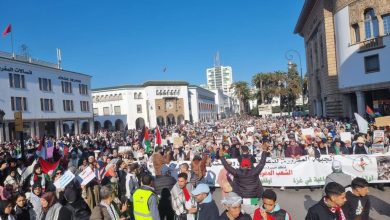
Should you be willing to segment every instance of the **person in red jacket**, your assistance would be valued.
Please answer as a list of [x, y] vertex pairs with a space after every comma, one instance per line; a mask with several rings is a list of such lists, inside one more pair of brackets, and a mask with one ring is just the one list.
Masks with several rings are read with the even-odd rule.
[[277, 198], [276, 194], [273, 190], [269, 189], [268, 189], [263, 192], [262, 197], [262, 203], [263, 203], [260, 207], [255, 210], [253, 220], [290, 220], [292, 219], [290, 214], [286, 211], [285, 210], [280, 208], [280, 205], [276, 202]]

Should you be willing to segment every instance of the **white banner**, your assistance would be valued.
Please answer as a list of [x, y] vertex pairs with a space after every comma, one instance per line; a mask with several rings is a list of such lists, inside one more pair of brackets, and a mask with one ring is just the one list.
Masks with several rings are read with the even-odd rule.
[[[263, 186], [273, 186], [277, 187], [284, 186], [288, 187], [303, 186], [315, 186], [324, 185], [326, 176], [332, 173], [332, 164], [333, 160], [337, 160], [341, 162], [343, 172], [353, 177], [360, 177], [365, 178], [369, 183], [390, 182], [390, 154], [378, 154], [374, 155], [357, 155], [335, 156], [323, 156], [317, 159], [305, 156], [298, 159], [287, 158], [283, 160], [268, 158], [267, 162], [259, 177], [262, 182]], [[209, 185], [219, 187], [220, 178], [227, 178], [218, 176], [224, 167], [219, 161], [215, 161], [211, 167], [207, 167], [207, 173], [203, 181]], [[169, 167], [173, 170], [179, 171], [179, 165], [183, 163], [191, 163], [188, 161], [183, 161], [181, 162], [172, 162]], [[232, 166], [238, 169], [238, 161], [231, 158]]]

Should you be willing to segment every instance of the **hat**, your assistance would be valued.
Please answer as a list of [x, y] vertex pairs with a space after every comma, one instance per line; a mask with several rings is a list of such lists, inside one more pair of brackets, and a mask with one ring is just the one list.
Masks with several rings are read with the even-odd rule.
[[334, 160], [332, 163], [332, 168], [333, 172], [339, 173], [342, 172], [342, 166], [340, 161]]
[[241, 205], [242, 201], [242, 197], [241, 197], [234, 192], [230, 192], [226, 195], [225, 199], [221, 200], [222, 205], [231, 206], [235, 207], [239, 205]]
[[357, 139], [356, 143], [366, 144], [365, 143], [365, 141], [363, 137], [361, 136], [360, 135]]
[[210, 189], [208, 185], [206, 184], [200, 183], [202, 184], [198, 184], [196, 188], [190, 193], [193, 195], [198, 195], [202, 193], [209, 193], [210, 191]]

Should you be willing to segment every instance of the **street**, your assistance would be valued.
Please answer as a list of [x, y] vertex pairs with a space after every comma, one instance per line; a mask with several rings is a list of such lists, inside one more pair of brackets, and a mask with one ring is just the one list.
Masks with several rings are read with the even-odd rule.
[[[308, 209], [318, 201], [321, 199], [322, 189], [317, 189], [312, 192], [308, 189], [300, 189], [297, 191], [294, 189], [287, 189], [284, 191], [274, 188], [274, 189], [277, 194], [278, 198], [278, 202], [282, 208], [289, 212], [294, 220], [296, 219], [300, 220], [305, 218]], [[370, 219], [381, 220], [390, 219], [390, 188], [386, 186], [384, 192], [370, 186], [370, 193], [369, 193], [371, 201]], [[221, 197], [221, 192], [219, 187], [213, 192], [213, 197], [222, 213], [223, 209], [220, 203]]]

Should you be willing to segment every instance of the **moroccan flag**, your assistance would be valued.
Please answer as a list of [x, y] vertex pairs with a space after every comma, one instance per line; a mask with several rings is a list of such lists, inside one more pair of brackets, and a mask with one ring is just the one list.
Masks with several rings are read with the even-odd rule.
[[39, 158], [39, 163], [41, 166], [42, 172], [46, 174], [48, 174], [50, 171], [54, 172], [59, 168], [60, 160], [57, 161], [53, 163], [51, 163], [41, 158]]
[[162, 144], [162, 140], [160, 131], [158, 125], [156, 128], [156, 139], [155, 144], [157, 145], [161, 145]]
[[376, 116], [373, 110], [367, 105], [366, 106], [366, 113], [370, 115], [372, 118], [375, 118]]
[[147, 127], [144, 127], [144, 132], [143, 145], [145, 149], [145, 152], [148, 153], [151, 151], [151, 144], [149, 138], [149, 133]]
[[12, 29], [11, 24], [10, 23], [4, 30], [2, 34], [3, 38], [4, 37], [13, 30]]

